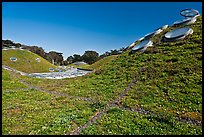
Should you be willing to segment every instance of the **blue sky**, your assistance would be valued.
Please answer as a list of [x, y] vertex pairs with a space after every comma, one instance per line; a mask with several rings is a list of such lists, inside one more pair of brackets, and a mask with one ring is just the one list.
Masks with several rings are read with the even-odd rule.
[[9, 39], [15, 42], [19, 42], [26, 45], [33, 46], [35, 45], [43, 48], [47, 52], [52, 50], [62, 52], [65, 60], [69, 55], [78, 54], [82, 55], [87, 50], [93, 50], [101, 54], [112, 49], [118, 49], [122, 47], [126, 47], [136, 40], [164, 25], [171, 25], [176, 21], [184, 18], [179, 14], [182, 9], [191, 8], [198, 10], [202, 14], [202, 2], [2, 2], [2, 39]]

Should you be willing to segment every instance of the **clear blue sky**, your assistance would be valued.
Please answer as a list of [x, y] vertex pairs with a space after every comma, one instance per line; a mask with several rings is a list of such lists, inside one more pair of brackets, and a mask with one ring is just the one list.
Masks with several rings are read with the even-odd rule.
[[2, 2], [2, 39], [9, 39], [15, 42], [19, 42], [23, 44], [32, 46], [35, 45], [43, 48], [47, 52], [52, 50], [62, 52], [65, 60], [69, 55], [78, 54], [82, 55], [87, 50], [93, 50], [101, 54], [112, 49], [118, 49], [122, 47], [126, 47], [136, 40], [164, 25], [171, 25], [176, 21], [184, 18], [179, 14], [182, 9], [189, 8], [195, 9], [202, 13], [202, 2]]

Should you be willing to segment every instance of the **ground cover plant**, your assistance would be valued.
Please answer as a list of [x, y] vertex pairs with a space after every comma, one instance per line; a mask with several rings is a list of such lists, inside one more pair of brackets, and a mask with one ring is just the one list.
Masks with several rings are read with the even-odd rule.
[[[28, 51], [26, 50], [17, 50], [11, 49], [13, 50], [2, 50], [2, 65], [5, 65], [13, 68], [20, 71], [27, 73], [47, 72], [49, 72], [49, 68], [54, 68], [58, 67], [54, 65], [49, 62], [36, 54]], [[12, 57], [16, 57], [17, 59], [17, 61], [10, 61], [11, 56]], [[40, 62], [37, 61], [36, 58], [39, 58], [40, 60]]]
[[[4, 69], [2, 75], [3, 91], [2, 100], [3, 104], [2, 123], [2, 134], [98, 134], [124, 134], [145, 135], [143, 134], [154, 135], [158, 134], [167, 135], [202, 135], [202, 18], [200, 15], [195, 23], [187, 26], [192, 28], [194, 33], [188, 36], [183, 40], [172, 42], [162, 42], [163, 35], [172, 30], [183, 26], [168, 28], [160, 34], [150, 39], [154, 42], [153, 47], [149, 47], [144, 53], [138, 52], [134, 54], [129, 54], [130, 50], [116, 56], [111, 56], [93, 64], [94, 72], [84, 76], [67, 79], [60, 79], [58, 80], [33, 78], [10, 73]], [[13, 85], [12, 92], [7, 92], [12, 84], [9, 85], [10, 80], [18, 82], [20, 86]]]

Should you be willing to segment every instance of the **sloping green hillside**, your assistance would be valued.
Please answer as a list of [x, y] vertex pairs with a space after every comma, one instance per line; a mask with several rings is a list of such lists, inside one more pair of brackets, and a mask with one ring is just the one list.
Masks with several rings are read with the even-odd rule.
[[2, 69], [2, 90], [14, 90], [23, 88], [27, 88], [27, 86], [19, 82], [17, 78], [14, 77], [9, 73], [10, 72], [4, 69]]
[[95, 69], [99, 69], [101, 67], [105, 67], [107, 64], [108, 63], [115, 59], [117, 56], [118, 55], [110, 55], [112, 56], [108, 56], [103, 58], [89, 66], [89, 68]]
[[[197, 23], [187, 26], [191, 27], [194, 31], [193, 35], [189, 36], [185, 39], [180, 41], [167, 43], [159, 43], [152, 48], [150, 48], [144, 53], [139, 53], [129, 56], [120, 56], [113, 64], [114, 68], [117, 68], [123, 70], [118, 61], [120, 60], [125, 68], [130, 74], [134, 74], [133, 71], [138, 67], [142, 69], [138, 76], [138, 81], [122, 99], [117, 103], [119, 104], [117, 109], [112, 109], [94, 124], [83, 130], [82, 134], [101, 134], [99, 133], [108, 134], [147, 134], [151, 135], [158, 134], [202, 134], [202, 59], [202, 18], [199, 16]], [[154, 39], [160, 40], [159, 36], [152, 38], [152, 40], [157, 41]], [[141, 116], [134, 112], [141, 112]], [[167, 31], [174, 29], [170, 27]]]
[[[24, 81], [33, 88], [39, 90], [55, 95], [55, 97], [48, 97], [44, 96], [40, 101], [44, 102], [43, 106], [33, 103], [41, 92], [29, 91], [29, 95], [35, 93], [36, 97], [26, 96], [27, 92], [20, 92], [19, 97], [17, 92], [14, 98], [8, 94], [3, 94], [3, 107], [4, 111], [3, 116], [3, 134], [98, 134], [115, 134], [154, 135], [158, 134], [163, 135], [202, 135], [202, 18], [201, 15], [193, 25], [186, 25], [193, 29], [194, 33], [183, 40], [166, 43], [160, 42], [164, 34], [178, 27], [171, 27], [167, 29], [160, 34], [152, 38], [155, 47], [150, 47], [143, 53], [138, 52], [129, 56], [129, 51], [124, 52], [111, 61], [97, 68], [95, 72], [81, 77], [57, 80], [41, 79], [32, 78], [16, 74], [18, 80]], [[7, 113], [10, 111], [9, 105], [12, 99], [13, 102], [22, 100], [23, 95], [25, 95], [23, 102], [19, 102], [18, 106], [13, 106], [12, 115]], [[45, 109], [48, 114], [47, 118], [42, 114], [43, 119], [39, 119], [36, 115]], [[23, 122], [14, 122], [23, 119]], [[14, 128], [19, 127], [17, 132]], [[20, 108], [18, 111], [14, 108]]]
[[[5, 65], [13, 68], [20, 71], [28, 73], [43, 72], [49, 72], [49, 68], [55, 68], [57, 67], [46, 60], [36, 54], [32, 53], [33, 52], [29, 52], [26, 50], [2, 50], [2, 65]], [[11, 56], [12, 57], [16, 57], [17, 59], [17, 61], [10, 61]], [[39, 58], [40, 60], [40, 62], [36, 61], [36, 58]]]
[[102, 67], [104, 67], [108, 64], [106, 63], [109, 63], [117, 57], [117, 55], [113, 55], [105, 57], [90, 65], [88, 64], [83, 64], [78, 66], [73, 64], [68, 65], [68, 66], [72, 66], [77, 68], [92, 69], [94, 70], [99, 69]]
[[72, 63], [73, 64], [70, 64], [66, 67], [72, 67], [70, 66], [77, 68], [89, 68], [91, 66], [88, 64], [76, 65]]

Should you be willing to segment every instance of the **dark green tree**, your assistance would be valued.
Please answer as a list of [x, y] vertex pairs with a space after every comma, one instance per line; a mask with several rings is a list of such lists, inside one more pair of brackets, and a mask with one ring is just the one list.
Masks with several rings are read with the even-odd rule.
[[74, 54], [73, 57], [73, 62], [83, 61], [82, 60], [82, 59], [80, 55], [76, 54]]
[[69, 64], [73, 63], [74, 57], [73, 56], [69, 56], [66, 60], [68, 64]]
[[119, 54], [119, 51], [115, 49], [113, 50], [111, 50], [110, 53], [111, 55], [115, 55]]
[[82, 56], [82, 60], [85, 62], [89, 64], [93, 64], [95, 62], [99, 59], [99, 54], [95, 51], [85, 51], [85, 52]]

